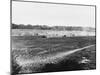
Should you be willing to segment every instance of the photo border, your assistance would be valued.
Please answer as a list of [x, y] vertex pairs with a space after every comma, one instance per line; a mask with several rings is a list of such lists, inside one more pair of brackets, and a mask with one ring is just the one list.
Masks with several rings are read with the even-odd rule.
[[[52, 2], [40, 1], [28, 1], [24, 0], [26, 1], [22, 0], [10, 0], [10, 74], [12, 75], [12, 61], [11, 63], [12, 59], [12, 51], [11, 53], [12, 49], [12, 35], [11, 37], [12, 31], [12, 1], [15, 2], [25, 2], [38, 3], [51, 4], [64, 5], [68, 5], [81, 6], [88, 6], [96, 8], [95, 9], [95, 41], [96, 45], [95, 43], [96, 48], [95, 46], [96, 54], [96, 60], [95, 58], [96, 62], [96, 69], [92, 69], [95, 70], [97, 69], [97, 49], [96, 51], [97, 48], [97, 6], [95, 5], [79, 4], [67, 3], [63, 3], [59, 2], [61, 3], [56, 2]], [[37, 73], [21, 73], [24, 74], [39, 74]], [[43, 73], [56, 73], [54, 72], [40, 72]], [[86, 70], [76, 70], [79, 71], [88, 71]], [[67, 72], [65, 71], [58, 71], [61, 72]], [[90, 68], [90, 70], [91, 70], [91, 69]], [[71, 72], [71, 71], [70, 70], [70, 72]]]

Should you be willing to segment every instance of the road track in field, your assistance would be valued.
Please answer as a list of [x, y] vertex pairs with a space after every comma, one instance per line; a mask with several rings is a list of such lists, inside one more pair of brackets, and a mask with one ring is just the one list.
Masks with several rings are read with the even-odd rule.
[[19, 64], [19, 65], [24, 66], [30, 64], [35, 64], [35, 65], [43, 63], [43, 64], [50, 63], [55, 63], [59, 62], [59, 61], [64, 59], [64, 57], [65, 57], [76, 52], [81, 51], [88, 48], [95, 46], [95, 44], [93, 45], [91, 45], [80, 48], [69, 51], [67, 51], [55, 54], [56, 55], [50, 55], [46, 57], [42, 57], [38, 56], [39, 57], [34, 57], [34, 60], [30, 59], [26, 60], [24, 60], [21, 58], [20, 58], [17, 60]]

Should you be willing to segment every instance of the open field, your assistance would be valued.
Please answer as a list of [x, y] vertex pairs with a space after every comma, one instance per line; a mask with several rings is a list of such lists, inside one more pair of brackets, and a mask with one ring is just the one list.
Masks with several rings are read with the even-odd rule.
[[64, 35], [68, 36], [66, 37], [75, 36], [95, 36], [95, 31], [88, 31], [84, 30], [82, 31], [78, 31], [72, 30], [74, 31], [62, 30], [63, 31], [59, 30], [43, 30], [29, 29], [12, 29], [12, 36], [33, 36], [38, 34], [39, 35], [44, 35], [48, 37], [62, 37]]
[[11, 21], [10, 30], [11, 44], [11, 74], [14, 75], [32, 74], [37, 73], [57, 72], [64, 71], [71, 71], [90, 70], [95, 70], [96, 68], [96, 18], [95, 20], [96, 12], [96, 6], [94, 5], [73, 4], [61, 3], [46, 2], [30, 1], [16, 0], [12, 0], [11, 5], [12, 9], [11, 16]]
[[[61, 37], [43, 38], [35, 36], [12, 36], [12, 57], [13, 67], [17, 67], [19, 69], [14, 69], [17, 70], [16, 73], [30, 73], [43, 72], [47, 72], [64, 71], [80, 70], [84, 70], [95, 69], [96, 67], [96, 60], [95, 53], [96, 55], [95, 46], [95, 36], [90, 36], [72, 37]], [[68, 52], [76, 50], [77, 49], [79, 49], [79, 51], [74, 52], [70, 54], [68, 54]], [[87, 62], [84, 62], [84, 60], [87, 60]], [[90, 47], [86, 48], [84, 48], [88, 46]], [[94, 46], [91, 46], [92, 45]]]

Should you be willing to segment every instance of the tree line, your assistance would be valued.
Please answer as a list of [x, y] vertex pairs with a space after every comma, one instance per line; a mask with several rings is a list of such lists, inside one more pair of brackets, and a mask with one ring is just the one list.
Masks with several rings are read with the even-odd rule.
[[15, 24], [13, 22], [11, 28], [14, 29], [32, 29], [45, 30], [62, 30], [75, 31], [84, 31], [82, 30], [89, 31], [95, 31], [95, 28], [89, 27], [84, 27], [76, 26], [78, 27], [68, 26], [53, 26], [51, 27], [47, 25], [35, 25], [27, 24], [29, 25], [19, 24]]

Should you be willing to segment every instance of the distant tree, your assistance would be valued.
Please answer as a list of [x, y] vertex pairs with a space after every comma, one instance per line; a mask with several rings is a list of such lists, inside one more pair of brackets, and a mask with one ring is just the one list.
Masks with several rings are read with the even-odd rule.
[[12, 24], [11, 27], [13, 29], [17, 29], [18, 27], [18, 25], [16, 24]]
[[18, 29], [25, 29], [25, 25], [21, 24], [19, 26], [18, 24]]
[[33, 29], [33, 26], [29, 24], [26, 26], [26, 29]]

